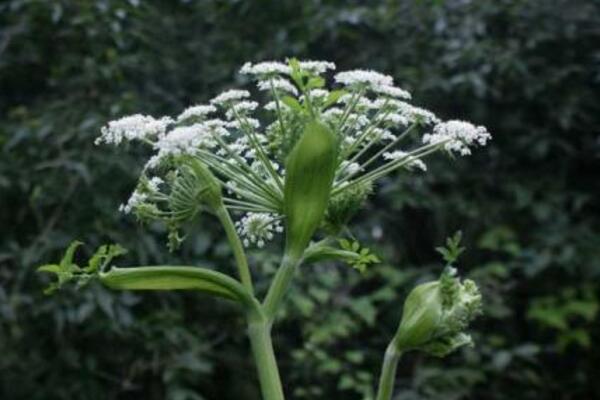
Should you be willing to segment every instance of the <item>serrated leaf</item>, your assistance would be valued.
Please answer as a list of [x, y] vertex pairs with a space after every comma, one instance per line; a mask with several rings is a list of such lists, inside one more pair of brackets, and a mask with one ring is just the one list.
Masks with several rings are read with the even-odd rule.
[[93, 273], [97, 271], [102, 270], [107, 266], [113, 258], [126, 254], [127, 250], [118, 244], [114, 244], [110, 245], [104, 245], [100, 246], [93, 256], [90, 259], [87, 267], [82, 270], [87, 273]]
[[73, 241], [68, 247], [63, 257], [60, 262], [60, 266], [63, 270], [67, 270], [71, 271], [79, 269], [77, 265], [73, 263], [74, 254], [78, 247], [79, 247], [84, 243], [80, 241]]

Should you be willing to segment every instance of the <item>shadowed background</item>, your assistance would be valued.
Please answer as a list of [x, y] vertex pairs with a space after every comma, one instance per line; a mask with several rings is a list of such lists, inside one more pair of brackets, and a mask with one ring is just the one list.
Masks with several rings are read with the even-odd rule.
[[[583, 399], [600, 392], [599, 380], [593, 378], [600, 364], [598, 309], [600, 283], [600, 162], [600, 3], [591, 0], [401, 1], [274, 1], [8, 0], [0, 3], [0, 399], [167, 399], [171, 400], [258, 399], [258, 386], [240, 316], [235, 307], [192, 293], [112, 293], [96, 285], [84, 290], [69, 289], [49, 298], [41, 293], [49, 277], [34, 273], [37, 265], [56, 260], [72, 238], [86, 241], [88, 253], [100, 243], [119, 242], [131, 251], [121, 264], [184, 263], [216, 267], [232, 273], [231, 256], [220, 227], [209, 217], [202, 217], [179, 252], [168, 254], [162, 226], [142, 227], [116, 210], [134, 186], [146, 155], [139, 151], [92, 145], [103, 123], [126, 114], [176, 115], [189, 104], [206, 101], [225, 88], [249, 84], [235, 73], [244, 62], [294, 57], [335, 61], [339, 69], [371, 68], [394, 76], [398, 85], [413, 92], [415, 104], [429, 108], [445, 119], [463, 119], [487, 126], [494, 138], [491, 145], [455, 162], [441, 155], [429, 160], [428, 174], [400, 174], [385, 180], [352, 225], [353, 233], [385, 260], [362, 275], [345, 266], [325, 265], [302, 268], [283, 319], [273, 332], [287, 394], [293, 399], [369, 398], [385, 346], [400, 319], [402, 299], [414, 283], [438, 275], [442, 261], [432, 248], [461, 228], [468, 248], [458, 268], [481, 285], [485, 298], [485, 316], [474, 325], [475, 347], [461, 351], [442, 361], [412, 353], [404, 358], [399, 371], [397, 399]], [[252, 251], [250, 260], [256, 275], [272, 275], [280, 242], [270, 251]], [[264, 291], [266, 279], [257, 284]]]

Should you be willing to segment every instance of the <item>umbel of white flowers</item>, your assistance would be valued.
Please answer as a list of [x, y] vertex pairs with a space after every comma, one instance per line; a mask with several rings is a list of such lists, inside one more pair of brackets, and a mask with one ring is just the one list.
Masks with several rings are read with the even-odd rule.
[[[256, 81], [257, 92], [253, 95], [248, 90], [234, 89], [223, 92], [206, 104], [194, 105], [175, 117], [155, 117], [139, 114], [120, 118], [103, 127], [96, 142], [118, 145], [128, 141], [148, 145], [152, 152], [135, 190], [127, 202], [120, 207], [121, 211], [134, 214], [143, 221], [162, 220], [169, 228], [172, 247], [182, 241], [178, 233], [180, 226], [202, 211], [212, 211], [205, 199], [205, 181], [194, 172], [201, 164], [224, 192], [220, 200], [237, 220], [236, 227], [246, 246], [255, 245], [261, 247], [282, 231], [296, 229], [303, 243], [319, 228], [338, 233], [369, 194], [375, 181], [398, 170], [427, 171], [424, 157], [438, 151], [459, 155], [469, 155], [472, 147], [485, 145], [492, 138], [485, 128], [462, 121], [440, 121], [432, 112], [410, 104], [411, 94], [396, 85], [391, 77], [374, 71], [356, 70], [334, 73], [335, 65], [331, 62], [290, 60], [285, 63], [279, 62], [245, 63], [240, 72]], [[305, 191], [317, 186], [313, 180], [318, 180], [326, 195], [310, 197], [311, 201], [318, 198], [312, 210], [299, 215], [285, 203], [292, 198], [300, 202]], [[314, 218], [311, 226], [294, 226], [293, 220], [309, 219], [311, 211]], [[327, 155], [311, 160], [305, 160], [317, 148], [322, 148]], [[304, 187], [301, 182], [289, 183], [291, 175], [297, 181], [304, 179]], [[331, 76], [334, 82], [328, 84], [326, 78]]]

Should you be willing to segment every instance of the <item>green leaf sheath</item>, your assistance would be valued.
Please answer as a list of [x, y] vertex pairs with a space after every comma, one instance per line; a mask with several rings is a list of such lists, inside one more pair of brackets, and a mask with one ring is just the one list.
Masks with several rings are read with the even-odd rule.
[[179, 266], [141, 266], [143, 267], [120, 268], [113, 268], [109, 271], [99, 274], [100, 281], [109, 288], [120, 290], [196, 290], [238, 302], [250, 308], [255, 308], [257, 303], [250, 293], [237, 281], [221, 273], [199, 267]]
[[286, 255], [299, 259], [314, 233], [321, 223], [328, 204], [335, 171], [337, 155], [337, 140], [334, 134], [327, 126], [315, 121], [310, 121], [306, 126], [303, 134], [292, 150], [287, 160], [286, 167], [286, 177], [284, 189], [284, 213], [286, 217], [287, 230], [286, 245]]

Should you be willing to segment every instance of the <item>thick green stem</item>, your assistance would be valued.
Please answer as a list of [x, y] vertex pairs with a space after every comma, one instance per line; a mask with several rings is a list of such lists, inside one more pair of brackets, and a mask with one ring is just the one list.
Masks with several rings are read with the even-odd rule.
[[300, 259], [296, 257], [292, 257], [285, 255], [282, 260], [281, 264], [272, 282], [266, 297], [263, 303], [264, 311], [266, 316], [269, 321], [273, 320], [276, 314], [279, 309], [287, 291], [290, 285], [297, 266], [300, 262]]
[[391, 400], [393, 392], [396, 373], [398, 362], [401, 356], [401, 352], [396, 349], [393, 343], [391, 343], [386, 350], [384, 358], [376, 400]]
[[216, 214], [225, 230], [228, 239], [234, 254], [241, 282], [250, 293], [254, 292], [250, 271], [244, 249], [240, 239], [237, 233], [233, 222], [227, 210], [223, 204], [216, 210]]
[[258, 318], [250, 318], [248, 326], [248, 333], [256, 365], [261, 388], [262, 396], [263, 400], [284, 400], [284, 396], [271, 338], [271, 324], [264, 317]]

